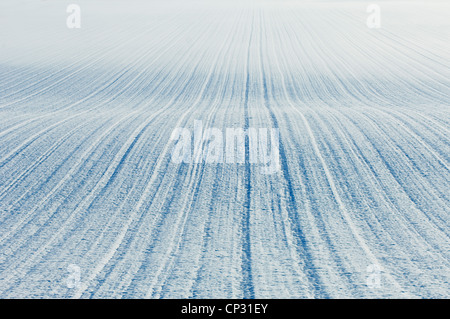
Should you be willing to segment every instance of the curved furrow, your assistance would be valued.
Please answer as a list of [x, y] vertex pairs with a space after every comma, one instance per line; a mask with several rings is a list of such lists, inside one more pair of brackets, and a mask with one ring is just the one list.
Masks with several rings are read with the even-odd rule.
[[[133, 211], [134, 212], [127, 221], [120, 233], [120, 236], [113, 245], [109, 252], [93, 271], [89, 278], [88, 283], [83, 284], [83, 286], [75, 295], [74, 297], [81, 296], [82, 292], [86, 289], [90, 283], [105, 266], [108, 261], [112, 258], [116, 251], [119, 247], [124, 237], [127, 233], [129, 227], [134, 220], [140, 210], [141, 206], [145, 204], [146, 193], [150, 192], [151, 188], [149, 187], [153, 186], [154, 180], [157, 178], [158, 174], [153, 173], [151, 179], [147, 182], [147, 186], [138, 202]], [[173, 127], [179, 127], [183, 121], [185, 116], [189, 115], [189, 111], [199, 103], [210, 77], [212, 73], [212, 69], [211, 69], [196, 100], [192, 103], [190, 108], [179, 118], [177, 124]], [[167, 144], [159, 157], [157, 164], [155, 165], [154, 172], [158, 172], [160, 166], [166, 158], [165, 158], [168, 151], [168, 146]]]

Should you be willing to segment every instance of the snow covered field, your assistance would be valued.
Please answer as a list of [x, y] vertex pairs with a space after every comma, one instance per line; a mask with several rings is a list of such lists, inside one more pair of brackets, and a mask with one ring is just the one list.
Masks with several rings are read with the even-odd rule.
[[[450, 297], [450, 1], [377, 2], [381, 9], [381, 28], [368, 28], [366, 7], [372, 2], [238, 1], [72, 1], [81, 7], [81, 29], [66, 27], [68, 1], [0, 1], [0, 298], [295, 298]], [[170, 159], [174, 146], [171, 135], [178, 126], [192, 130], [196, 121], [202, 121], [204, 128], [278, 128], [280, 170], [273, 174], [262, 174], [258, 163], [175, 163]]]

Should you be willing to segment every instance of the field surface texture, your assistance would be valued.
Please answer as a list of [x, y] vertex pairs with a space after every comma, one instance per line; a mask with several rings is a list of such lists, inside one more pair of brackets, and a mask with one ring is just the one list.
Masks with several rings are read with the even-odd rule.
[[[77, 1], [81, 11], [81, 29], [66, 26], [68, 1], [0, 1], [0, 298], [448, 298], [450, 294], [450, 1], [378, 2], [381, 19], [380, 29], [367, 26], [369, 2], [239, 1]], [[196, 123], [223, 132], [224, 145], [226, 129], [279, 129], [278, 170], [265, 174], [264, 163], [248, 160], [254, 149], [246, 136], [244, 146], [245, 162], [174, 162], [173, 131], [180, 127], [194, 133]]]

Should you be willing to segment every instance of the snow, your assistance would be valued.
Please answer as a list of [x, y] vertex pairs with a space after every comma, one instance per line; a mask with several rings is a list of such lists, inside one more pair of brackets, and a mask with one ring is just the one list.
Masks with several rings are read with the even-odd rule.
[[[381, 29], [366, 26], [368, 1], [105, 1], [75, 1], [81, 7], [81, 29], [66, 27], [66, 1], [2, 0], [0, 10], [0, 298], [448, 298], [450, 291], [450, 170], [450, 2], [380, 1]], [[258, 128], [279, 130], [280, 171], [264, 175], [258, 163], [176, 163], [170, 160], [174, 145], [171, 136], [178, 127], [193, 131], [195, 121], [220, 130]]]

